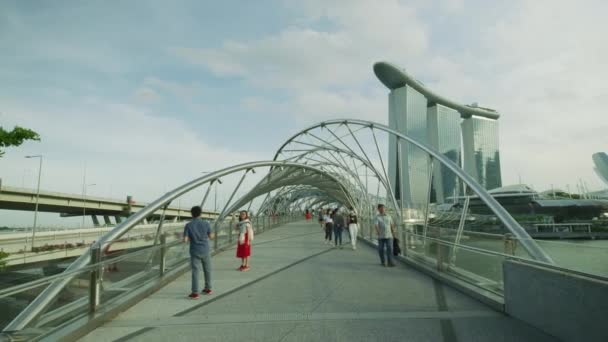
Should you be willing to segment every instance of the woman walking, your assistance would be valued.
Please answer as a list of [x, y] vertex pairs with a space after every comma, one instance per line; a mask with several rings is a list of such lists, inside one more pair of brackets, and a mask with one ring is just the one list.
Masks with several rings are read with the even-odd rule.
[[237, 248], [236, 257], [242, 259], [242, 263], [238, 270], [242, 271], [246, 271], [250, 270], [249, 261], [251, 253], [251, 243], [253, 240], [254, 235], [251, 223], [249, 219], [247, 211], [241, 211], [239, 215], [239, 222], [236, 226], [239, 232], [237, 244]]
[[333, 227], [333, 222], [331, 209], [327, 209], [326, 213], [323, 218], [324, 227], [325, 231], [325, 243], [327, 244], [331, 244], [332, 239]]
[[308, 210], [310, 209], [306, 209], [305, 216], [305, 218], [307, 222], [311, 220], [312, 219], [312, 215], [310, 211]]
[[350, 237], [351, 245], [353, 250], [357, 250], [356, 249], [358, 230], [358, 218], [356, 213], [352, 207], [351, 206], [348, 221], [348, 226]]

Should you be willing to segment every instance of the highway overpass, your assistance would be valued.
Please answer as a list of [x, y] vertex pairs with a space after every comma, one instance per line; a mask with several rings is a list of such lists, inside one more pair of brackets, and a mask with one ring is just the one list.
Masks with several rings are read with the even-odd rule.
[[[62, 217], [83, 216], [83, 210], [86, 215], [91, 216], [96, 227], [102, 225], [97, 216], [101, 216], [104, 220], [103, 224], [108, 225], [121, 222], [123, 218], [128, 217], [145, 207], [147, 203], [133, 201], [128, 199], [122, 200], [88, 196], [84, 197], [80, 194], [74, 194], [44, 191], [40, 191], [38, 203], [38, 212], [59, 213]], [[0, 185], [0, 209], [11, 210], [34, 211], [36, 203], [36, 191], [32, 189], [19, 188]], [[182, 208], [170, 205], [165, 212], [165, 220], [190, 219], [190, 208]], [[159, 220], [164, 210], [160, 209], [150, 216], [146, 220]], [[218, 214], [210, 211], [204, 211], [202, 217], [207, 218], [215, 218]], [[115, 222], [111, 221], [112, 216]]]

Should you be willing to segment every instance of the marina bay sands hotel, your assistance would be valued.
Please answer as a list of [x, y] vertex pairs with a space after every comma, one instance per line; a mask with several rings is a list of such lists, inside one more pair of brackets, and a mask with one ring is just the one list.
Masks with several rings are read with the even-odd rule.
[[[434, 93], [403, 70], [392, 64], [384, 62], [374, 64], [374, 71], [379, 80], [389, 89], [389, 127], [401, 133], [406, 134], [433, 147], [456, 163], [488, 190], [502, 187], [499, 148], [498, 123], [499, 113], [494, 110], [473, 105], [463, 105]], [[428, 187], [431, 167], [426, 153], [404, 141], [398, 143], [396, 138], [391, 136], [389, 143], [389, 177], [396, 197], [407, 207], [414, 207], [426, 203], [429, 192]], [[431, 195], [432, 202], [441, 203], [450, 198], [463, 195], [463, 187], [453, 173], [441, 167], [436, 163], [432, 170], [433, 176]]]

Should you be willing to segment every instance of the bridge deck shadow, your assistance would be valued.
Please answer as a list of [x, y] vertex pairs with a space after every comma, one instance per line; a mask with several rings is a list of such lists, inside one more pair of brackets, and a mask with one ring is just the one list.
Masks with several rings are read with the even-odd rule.
[[362, 244], [356, 251], [351, 250], [346, 237], [344, 249], [330, 248], [323, 243], [323, 235], [317, 223], [292, 223], [258, 236], [254, 242], [250, 272], [238, 272], [239, 260], [235, 258], [234, 249], [216, 255], [213, 260], [213, 294], [197, 300], [189, 300], [190, 273], [186, 274], [83, 338], [83, 341], [188, 341], [196, 340], [217, 341], [555, 341], [551, 337], [519, 321], [504, 315], [417, 271], [403, 265], [391, 269], [380, 266], [376, 251]]

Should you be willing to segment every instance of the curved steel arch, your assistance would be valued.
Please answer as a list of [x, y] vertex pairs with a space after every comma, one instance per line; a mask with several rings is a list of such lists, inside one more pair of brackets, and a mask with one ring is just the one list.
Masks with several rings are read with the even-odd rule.
[[[304, 164], [276, 161], [260, 161], [241, 164], [226, 168], [195, 179], [178, 187], [155, 200], [104, 235], [86, 252], [73, 262], [65, 271], [72, 271], [83, 267], [90, 263], [90, 249], [97, 247], [101, 248], [124, 235], [146, 217], [167, 205], [173, 200], [196, 188], [208, 183], [213, 182], [224, 176], [243, 171], [247, 172], [255, 168], [272, 167], [267, 179], [281, 180], [281, 174], [276, 174], [272, 178], [272, 172], [281, 173], [281, 169], [300, 170], [309, 174], [308, 182], [314, 184], [314, 180], [310, 176], [317, 176], [317, 180], [322, 181], [316, 184], [321, 187], [330, 185], [344, 193], [344, 197], [337, 197], [336, 201], [347, 201], [350, 196], [347, 187], [343, 184], [343, 180], [323, 170]], [[9, 331], [22, 330], [48, 307], [73, 277], [66, 277], [52, 283], [44, 290], [9, 324], [2, 331]], [[271, 191], [289, 184], [290, 183], [275, 183], [264, 190]], [[250, 201], [241, 199], [237, 202], [244, 204]], [[252, 199], [265, 192], [255, 192], [258, 194], [250, 199]], [[298, 180], [294, 179], [292, 184]]]
[[545, 253], [511, 215], [474, 179], [452, 161], [432, 147], [409, 136], [393, 130], [385, 125], [369, 121], [350, 119], [337, 119], [335, 120], [330, 120], [315, 124], [295, 134], [286, 141], [277, 151], [275, 155], [275, 160], [280, 155], [282, 150], [299, 136], [317, 128], [331, 126], [349, 125], [366, 127], [372, 130], [377, 129], [385, 132], [414, 145], [425, 152], [451, 171], [469, 186], [494, 213], [499, 219], [521, 243], [529, 254], [536, 260], [552, 264], [553, 260]]
[[[309, 155], [314, 154], [320, 151], [326, 151], [334, 153], [344, 154], [360, 162], [364, 166], [371, 171], [388, 192], [391, 194], [391, 199], [395, 208], [399, 207], [395, 199], [394, 192], [385, 172], [380, 172], [371, 162], [368, 158], [364, 158], [358, 155], [352, 149], [346, 150], [329, 143], [331, 148], [326, 145], [316, 146], [315, 148], [295, 156], [288, 157], [284, 160], [289, 160], [300, 161]], [[338, 163], [330, 162], [325, 162], [325, 165], [328, 165], [337, 167], [344, 172], [350, 175], [360, 185], [361, 193], [365, 194], [367, 200], [367, 195], [363, 185], [361, 183], [361, 179], [350, 170], [348, 165], [342, 165], [336, 157]], [[277, 160], [281, 150], [277, 152], [274, 160]], [[301, 142], [292, 140], [293, 143], [300, 144], [304, 144]], [[322, 164], [324, 163], [320, 162], [318, 163]]]

